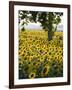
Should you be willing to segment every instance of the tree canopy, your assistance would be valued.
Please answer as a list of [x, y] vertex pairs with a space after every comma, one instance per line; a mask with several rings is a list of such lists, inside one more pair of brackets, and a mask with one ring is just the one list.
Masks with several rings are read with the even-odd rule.
[[[19, 20], [22, 19], [20, 20], [24, 20], [23, 21], [22, 25], [25, 26], [23, 25], [28, 24], [30, 22], [34, 22], [35, 23], [40, 22], [42, 27], [45, 31], [48, 31], [48, 39], [49, 41], [53, 39], [52, 38], [54, 31], [58, 30], [57, 29], [57, 25], [61, 22], [61, 16], [64, 14], [61, 12], [49, 12], [35, 11], [25, 11], [19, 10]], [[54, 25], [55, 23], [56, 27], [54, 28], [53, 24]], [[26, 30], [25, 29], [23, 26], [22, 30]], [[20, 21], [19, 22], [20, 24]]]

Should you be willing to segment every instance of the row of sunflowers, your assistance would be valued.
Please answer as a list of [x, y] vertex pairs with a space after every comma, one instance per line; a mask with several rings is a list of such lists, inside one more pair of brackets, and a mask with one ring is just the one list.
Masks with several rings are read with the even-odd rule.
[[23, 79], [30, 78], [30, 79], [33, 78], [31, 79], [35, 78], [39, 78], [54, 77], [62, 77], [63, 75], [63, 32], [55, 32], [52, 40], [50, 41], [48, 41], [48, 39], [47, 32], [42, 30], [32, 31], [27, 30], [25, 31], [20, 31], [19, 36], [19, 49], [18, 51], [19, 55], [18, 53], [19, 57], [19, 79]]

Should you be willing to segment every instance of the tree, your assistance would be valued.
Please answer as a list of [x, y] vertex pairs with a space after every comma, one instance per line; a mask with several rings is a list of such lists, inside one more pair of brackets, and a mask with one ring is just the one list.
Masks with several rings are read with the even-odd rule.
[[[34, 23], [40, 22], [43, 29], [48, 32], [48, 39], [49, 41], [52, 40], [52, 37], [54, 33], [57, 29], [57, 25], [61, 22], [61, 18], [60, 17], [64, 14], [60, 12], [45, 12], [31, 11], [20, 11], [19, 14], [19, 18], [21, 18], [21, 20], [24, 19], [23, 24], [24, 25], [29, 23], [27, 22], [36, 22]], [[54, 25], [55, 23], [56, 26], [54, 30], [54, 28], [53, 24]], [[24, 30], [25, 30], [25, 29], [24, 28]]]
[[25, 28], [24, 26], [26, 23], [26, 26], [29, 22], [29, 15], [28, 17], [29, 13], [28, 11], [23, 11], [19, 10], [18, 14], [19, 12], [18, 16], [19, 14], [19, 24], [21, 19], [22, 21], [23, 19], [22, 26], [23, 26], [21, 30], [23, 30], [24, 32]]

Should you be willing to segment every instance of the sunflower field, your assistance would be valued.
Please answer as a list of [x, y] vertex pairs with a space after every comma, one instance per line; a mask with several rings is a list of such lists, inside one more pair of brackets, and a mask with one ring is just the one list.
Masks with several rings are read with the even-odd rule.
[[20, 31], [19, 36], [19, 48], [18, 52], [19, 62], [19, 79], [25, 79], [29, 78], [27, 79], [40, 78], [55, 77], [62, 77], [63, 75], [63, 32], [55, 32], [52, 40], [50, 41], [48, 41], [48, 39], [47, 32], [43, 30], [27, 30], [23, 31]]

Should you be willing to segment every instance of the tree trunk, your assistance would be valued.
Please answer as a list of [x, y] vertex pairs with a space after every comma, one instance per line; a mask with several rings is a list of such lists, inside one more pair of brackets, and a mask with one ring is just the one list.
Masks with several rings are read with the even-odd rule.
[[52, 40], [52, 33], [50, 32], [48, 32], [48, 41]]
[[54, 17], [53, 12], [49, 12], [49, 18], [48, 23], [49, 21], [48, 26], [48, 41], [52, 40], [53, 30], [52, 32], [53, 26], [53, 15]]

